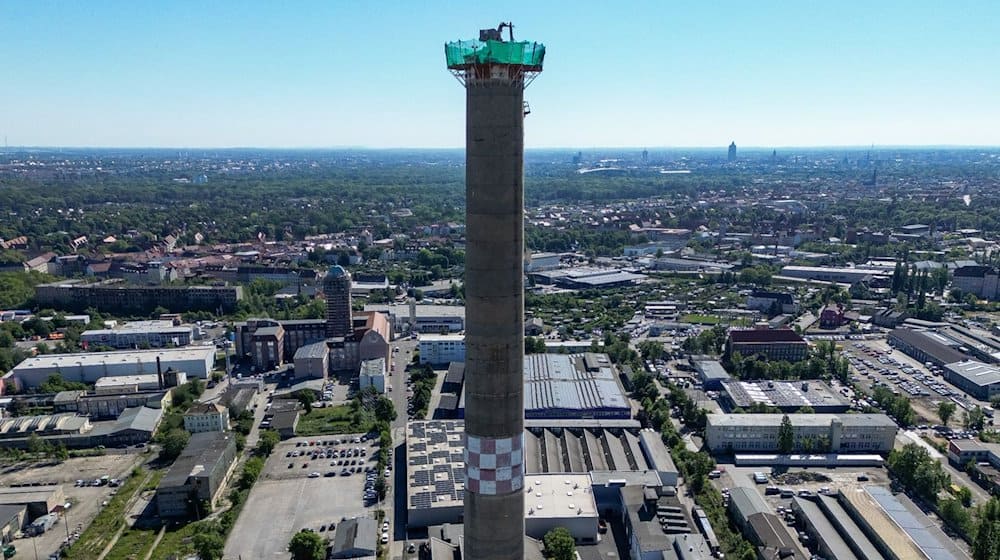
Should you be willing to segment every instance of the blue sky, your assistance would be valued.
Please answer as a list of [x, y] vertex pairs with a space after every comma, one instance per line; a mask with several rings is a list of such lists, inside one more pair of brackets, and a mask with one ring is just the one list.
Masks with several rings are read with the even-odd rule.
[[65, 146], [456, 147], [464, 145], [464, 91], [444, 68], [443, 42], [477, 36], [479, 28], [514, 20], [516, 37], [547, 44], [545, 71], [525, 93], [533, 111], [527, 120], [526, 143], [529, 147], [716, 146], [735, 140], [741, 146], [920, 145], [1000, 145], [1000, 1], [793, 1], [519, 2], [212, 1], [133, 2], [9, 0], [0, 3], [0, 132], [11, 145]]

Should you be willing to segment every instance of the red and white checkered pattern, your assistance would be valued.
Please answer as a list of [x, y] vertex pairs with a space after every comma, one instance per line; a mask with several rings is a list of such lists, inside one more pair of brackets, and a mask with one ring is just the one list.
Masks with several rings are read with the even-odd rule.
[[521, 489], [524, 481], [523, 434], [510, 438], [494, 438], [480, 437], [466, 434], [466, 447], [464, 453], [466, 472], [466, 491], [487, 495], [495, 495], [508, 494]]

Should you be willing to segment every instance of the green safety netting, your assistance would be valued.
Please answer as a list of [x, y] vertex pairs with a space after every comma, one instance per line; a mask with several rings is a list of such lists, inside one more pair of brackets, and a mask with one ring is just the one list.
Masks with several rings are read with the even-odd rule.
[[544, 58], [545, 48], [543, 44], [531, 42], [507, 42], [491, 40], [484, 41], [471, 40], [445, 43], [445, 51], [448, 68], [468, 66], [470, 64], [509, 64], [541, 67]]

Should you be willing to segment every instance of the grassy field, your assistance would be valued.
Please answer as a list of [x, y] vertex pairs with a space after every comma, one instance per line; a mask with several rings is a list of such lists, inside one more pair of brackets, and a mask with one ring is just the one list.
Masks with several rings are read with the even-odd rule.
[[310, 413], [301, 415], [296, 430], [296, 435], [303, 436], [309, 436], [350, 433], [364, 433], [371, 429], [370, 423], [366, 422], [359, 424], [355, 423], [352, 417], [352, 409], [350, 405], [341, 405], [341, 406], [322, 408], [314, 408]]
[[150, 529], [137, 529], [131, 528], [125, 530], [115, 545], [106, 557], [106, 560], [142, 560], [154, 542], [157, 531]]
[[707, 325], [713, 325], [721, 323], [722, 319], [716, 316], [697, 314], [688, 314], [680, 317], [680, 322]]
[[169, 527], [165, 533], [163, 538], [151, 556], [151, 560], [166, 560], [177, 557], [178, 554], [193, 553], [193, 549], [190, 545], [190, 541], [199, 526], [195, 523], [188, 523], [183, 525]]

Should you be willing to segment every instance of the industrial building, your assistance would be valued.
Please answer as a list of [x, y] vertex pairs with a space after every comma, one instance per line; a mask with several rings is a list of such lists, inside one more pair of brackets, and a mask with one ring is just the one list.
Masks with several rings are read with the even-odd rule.
[[892, 557], [883, 554], [866, 532], [867, 527], [858, 524], [843, 506], [837, 496], [819, 495], [810, 498], [792, 497], [792, 509], [807, 534], [815, 544], [818, 553], [825, 558], [833, 558], [839, 560], [884, 560]]
[[117, 419], [125, 410], [130, 408], [145, 407], [162, 409], [170, 405], [172, 398], [170, 390], [155, 390], [119, 393], [89, 393], [85, 391], [63, 391], [54, 395], [51, 403], [56, 413], [69, 412], [88, 417], [92, 420]]
[[7, 506], [21, 506], [26, 508], [27, 520], [32, 520], [40, 516], [45, 515], [66, 503], [66, 498], [61, 485], [0, 487], [0, 505]]
[[[254, 319], [235, 324], [235, 344], [237, 356], [250, 359], [258, 368], [271, 367], [284, 363], [287, 357], [293, 357], [303, 346], [323, 342], [328, 350], [328, 371], [356, 371], [362, 361], [382, 357], [389, 360], [391, 331], [386, 315], [376, 312], [355, 313], [351, 319], [353, 331], [349, 336], [328, 338], [325, 334], [330, 327], [327, 320], [303, 320], [277, 321], [269, 319]], [[280, 353], [275, 349], [280, 344]]]
[[[577, 354], [546, 354], [524, 355], [524, 418], [529, 419], [630, 419], [632, 411], [617, 369], [606, 354], [591, 353]], [[458, 418], [466, 417], [464, 390], [453, 413]]]
[[[785, 527], [782, 521], [767, 504], [755, 487], [736, 486], [730, 490], [729, 508], [731, 516], [739, 530], [751, 542], [762, 549], [776, 552], [783, 550], [794, 552], [782, 558], [795, 558], [804, 560], [803, 556], [797, 552], [796, 543]], [[772, 557], [771, 554], [764, 554], [764, 557]]]
[[981, 299], [994, 300], [1000, 298], [1000, 276], [996, 268], [989, 266], [976, 265], [972, 266], [962, 266], [955, 269], [952, 278], [952, 287], [966, 293], [970, 293]]
[[931, 519], [903, 494], [895, 494], [887, 488], [878, 486], [866, 486], [860, 491], [839, 491], [838, 500], [851, 519], [863, 528], [867, 536], [871, 538], [879, 552], [886, 558], [924, 558], [936, 560], [968, 560], [969, 556], [959, 549], [949, 536], [944, 533], [939, 522]]
[[412, 300], [407, 304], [370, 304], [365, 306], [365, 311], [379, 312], [387, 315], [395, 332], [403, 332], [437, 334], [457, 333], [465, 330], [465, 318], [466, 310], [464, 306], [452, 305], [439, 305], [417, 304]]
[[454, 362], [466, 362], [466, 355], [465, 336], [458, 334], [422, 334], [419, 338], [418, 347], [420, 364], [445, 365]]
[[368, 517], [359, 517], [344, 520], [337, 525], [336, 532], [331, 545], [329, 559], [340, 559], [375, 558], [377, 549], [378, 529], [376, 520]]
[[586, 353], [581, 355], [549, 354], [532, 354], [524, 356], [524, 415], [526, 419], [547, 418], [612, 418], [627, 419], [631, 417], [631, 407], [618, 377], [617, 371], [607, 354]]
[[280, 326], [282, 331], [282, 356], [294, 356], [298, 349], [312, 343], [324, 341], [326, 326], [324, 319], [291, 320], [281, 321], [270, 319], [250, 319], [234, 324], [235, 336], [235, 349], [237, 357], [248, 358], [255, 363], [262, 363], [266, 361], [255, 344], [254, 337], [258, 330], [264, 330]]
[[551, 285], [567, 289], [593, 289], [610, 288], [633, 285], [639, 283], [648, 276], [617, 269], [593, 268], [568, 268], [535, 272], [530, 273], [531, 278], [538, 284]]
[[159, 320], [133, 321], [108, 329], [87, 330], [80, 334], [81, 345], [90, 346], [105, 346], [117, 349], [126, 349], [176, 347], [188, 346], [194, 338], [194, 329], [189, 325], [183, 325], [175, 326], [173, 321]]
[[156, 490], [157, 512], [162, 517], [189, 517], [201, 503], [207, 502], [213, 508], [223, 489], [234, 464], [236, 456], [236, 439], [233, 434], [224, 432], [205, 432], [192, 435], [184, 450], [171, 466], [160, 482]]
[[76, 381], [91, 384], [104, 377], [152, 374], [169, 369], [186, 373], [189, 378], [207, 379], [215, 364], [215, 346], [149, 350], [39, 355], [24, 360], [3, 376], [3, 384], [14, 383], [22, 389], [36, 387], [53, 374], [61, 375], [66, 381]]
[[126, 409], [114, 420], [93, 422], [86, 417], [67, 413], [49, 415], [10, 417], [0, 420], [0, 439], [5, 447], [26, 449], [30, 436], [35, 435], [51, 445], [64, 445], [68, 448], [85, 448], [103, 445], [107, 447], [145, 443], [150, 441], [163, 416], [163, 409], [140, 406]]
[[920, 331], [901, 328], [891, 330], [888, 336], [888, 343], [899, 350], [922, 363], [930, 363], [939, 367], [965, 360], [967, 356], [960, 351], [957, 343], [933, 331]]
[[898, 427], [887, 415], [879, 414], [708, 414], [707, 419], [705, 442], [712, 453], [746, 453], [778, 451], [778, 435], [782, 420], [786, 415], [791, 422], [794, 436], [794, 452], [837, 453], [888, 453], [893, 447]]
[[596, 501], [591, 487], [592, 483], [590, 476], [586, 474], [532, 474], [525, 477], [525, 508], [524, 515], [526, 536], [541, 540], [549, 530], [559, 527], [566, 528], [577, 542], [586, 543], [596, 542], [598, 535], [598, 513]]
[[799, 308], [791, 294], [775, 292], [769, 292], [761, 290], [754, 290], [748, 297], [746, 303], [747, 308], [763, 312], [768, 313], [773, 309], [777, 311], [777, 314], [784, 313], [797, 313]]
[[724, 368], [721, 363], [715, 360], [702, 359], [692, 360], [695, 369], [702, 384], [703, 390], [722, 390], [722, 382], [732, 379], [730, 375]]
[[738, 409], [748, 410], [755, 405], [778, 409], [779, 412], [792, 413], [809, 406], [815, 413], [844, 413], [850, 409], [851, 403], [823, 382], [817, 381], [752, 381], [748, 382], [733, 380], [728, 380], [721, 383], [721, 402], [725, 410], [730, 411]]
[[[714, 556], [694, 556], [695, 551], [704, 551], [707, 543], [696, 535], [693, 521], [689, 516], [687, 508], [682, 506], [676, 496], [661, 496], [652, 489], [637, 485], [627, 485], [618, 487], [618, 504], [611, 509], [614, 514], [620, 515], [627, 539], [631, 560], [660, 560], [676, 558], [687, 560], [705, 560]], [[680, 547], [687, 543], [687, 550]], [[712, 552], [718, 552], [717, 545]]]
[[48, 307], [63, 310], [82, 311], [88, 308], [95, 308], [114, 314], [147, 314], [159, 307], [165, 308], [172, 312], [184, 312], [189, 311], [234, 312], [237, 304], [243, 297], [242, 286], [138, 286], [125, 284], [120, 280], [109, 280], [93, 283], [82, 280], [68, 280], [35, 286], [35, 301], [42, 308]]
[[808, 358], [808, 343], [792, 329], [786, 328], [773, 329], [767, 328], [756, 328], [744, 330], [733, 329], [729, 331], [729, 336], [727, 342], [727, 355], [738, 353], [746, 357], [760, 354], [770, 360], [796, 362]]
[[329, 371], [329, 349], [324, 341], [320, 341], [305, 345], [298, 348], [294, 354], [294, 375], [296, 380], [307, 379], [322, 379], [326, 377]]
[[[642, 485], [658, 488], [676, 486], [678, 473], [662, 440], [650, 431], [640, 429], [638, 423], [629, 421], [627, 427], [602, 427], [603, 421], [529, 421], [523, 436], [522, 456], [527, 485], [534, 474], [566, 474], [589, 475], [597, 504], [603, 508], [618, 500], [618, 490], [623, 481], [637, 481]], [[464, 422], [451, 420], [411, 421], [407, 426], [407, 487], [408, 526], [417, 527], [457, 522], [462, 518], [465, 474], [464, 451]]]
[[984, 401], [989, 401], [995, 396], [1000, 394], [1000, 367], [970, 360], [943, 365], [944, 378], [950, 383], [971, 396]]
[[525, 260], [525, 271], [530, 273], [540, 271], [555, 269], [559, 267], [562, 255], [560, 253], [544, 252], [530, 253]]
[[164, 390], [181, 385], [187, 382], [187, 376], [185, 372], [169, 369], [161, 374], [126, 375], [120, 376], [103, 377], [94, 382], [94, 393], [103, 395], [110, 394], [124, 394]]
[[874, 268], [828, 267], [818, 267], [789, 265], [781, 268], [780, 275], [786, 277], [849, 284], [853, 284], [875, 278], [887, 278], [892, 275], [890, 271]]

